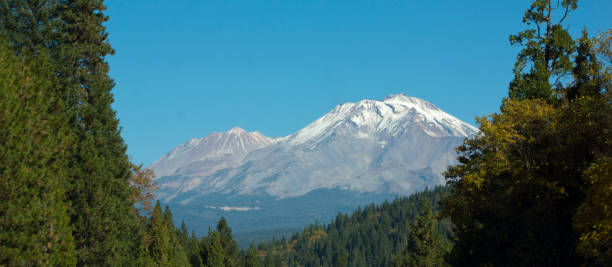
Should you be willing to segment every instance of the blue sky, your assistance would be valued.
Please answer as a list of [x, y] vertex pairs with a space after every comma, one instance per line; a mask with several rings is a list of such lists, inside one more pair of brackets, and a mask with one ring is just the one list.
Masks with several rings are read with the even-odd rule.
[[[379, 100], [388, 95], [400, 93], [425, 99], [464, 121], [475, 125], [474, 118], [497, 111], [512, 76], [511, 70], [519, 48], [510, 46], [508, 36], [526, 28], [520, 19], [531, 1], [450, 0], [427, 1], [212, 1], [111, 0], [106, 2], [110, 21], [106, 24], [111, 44], [117, 53], [108, 58], [116, 85], [114, 90], [116, 110], [128, 148], [134, 162], [148, 165], [173, 148], [193, 137], [202, 137], [214, 131], [226, 131], [235, 126], [273, 136], [284, 136], [297, 131], [343, 102], [355, 102], [365, 98]], [[579, 8], [567, 20], [575, 37], [586, 26], [591, 33], [611, 28], [612, 1], [579, 1]]]

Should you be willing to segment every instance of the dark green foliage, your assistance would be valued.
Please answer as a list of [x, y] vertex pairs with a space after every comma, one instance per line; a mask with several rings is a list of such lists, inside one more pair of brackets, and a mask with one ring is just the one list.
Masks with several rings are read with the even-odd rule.
[[573, 100], [581, 96], [596, 97], [601, 94], [605, 87], [609, 82], [610, 77], [606, 77], [606, 73], [603, 68], [603, 64], [597, 57], [593, 40], [589, 39], [585, 29], [581, 38], [577, 42], [577, 52], [575, 58], [575, 66], [572, 71], [574, 79], [573, 83], [567, 89], [566, 98], [569, 100]]
[[151, 258], [156, 265], [163, 266], [184, 266], [189, 265], [189, 260], [187, 254], [179, 241], [181, 239], [179, 234], [174, 228], [172, 220], [172, 215], [168, 207], [166, 207], [165, 212], [162, 213], [159, 201], [157, 201], [150, 218], [147, 232], [149, 237], [148, 244], [148, 251]]
[[130, 175], [130, 163], [126, 154], [126, 147], [120, 135], [116, 115], [111, 106], [113, 99], [111, 90], [114, 85], [108, 74], [109, 69], [104, 57], [114, 52], [107, 41], [107, 34], [103, 25], [107, 18], [103, 12], [105, 8], [102, 0], [28, 0], [24, 1], [4, 0], [0, 2], [0, 32], [9, 38], [9, 43], [16, 53], [31, 53], [35, 55], [42, 49], [49, 57], [51, 70], [58, 79], [58, 85], [52, 92], [64, 104], [61, 108], [68, 113], [62, 124], [70, 129], [70, 135], [74, 137], [64, 159], [67, 163], [68, 189], [64, 197], [69, 206], [70, 221], [78, 265], [115, 265], [133, 260], [139, 245], [137, 214], [133, 211], [130, 186], [128, 182]]
[[250, 245], [246, 254], [245, 259], [244, 266], [247, 267], [258, 267], [262, 266], [258, 257], [256, 249], [254, 245]]
[[430, 202], [424, 201], [421, 210], [421, 214], [414, 220], [410, 226], [407, 246], [404, 252], [396, 257], [394, 264], [396, 266], [445, 266], [444, 256], [449, 253], [451, 246], [450, 241], [442, 236], [436, 230], [436, 221]]
[[209, 231], [207, 238], [202, 240], [202, 249], [204, 253], [205, 266], [223, 266], [225, 259], [223, 248], [221, 244], [221, 239], [219, 233], [215, 231]]
[[148, 249], [150, 256], [157, 265], [164, 265], [168, 264], [169, 260], [170, 242], [168, 227], [162, 213], [161, 208], [159, 201], [157, 201], [150, 218], [149, 225], [148, 233], [150, 238]]
[[[155, 187], [151, 181], [153, 174], [130, 163], [126, 154], [126, 147], [120, 135], [116, 114], [111, 106], [113, 99], [111, 91], [114, 85], [108, 74], [109, 69], [105, 57], [113, 53], [103, 23], [108, 19], [103, 12], [105, 8], [102, 0], [0, 0], [0, 62], [2, 66], [0, 70], [0, 163], [0, 265], [107, 266], [175, 266], [198, 265], [202, 263], [200, 245], [194, 235], [189, 238], [184, 224], [179, 231], [175, 230], [170, 210], [161, 211], [159, 202], [149, 218], [140, 217], [135, 206], [136, 201], [141, 201], [145, 209]], [[233, 267], [237, 262], [237, 249], [229, 228], [223, 219], [218, 226], [217, 243], [221, 249], [223, 264]]]
[[231, 228], [227, 224], [226, 220], [222, 217], [218, 222], [216, 230], [218, 234], [221, 247], [223, 251], [224, 258], [223, 262], [224, 266], [236, 266], [237, 264], [236, 260], [237, 256], [238, 250], [236, 242], [232, 238]]
[[200, 255], [205, 266], [237, 266], [239, 262], [238, 259], [238, 250], [237, 245], [231, 234], [231, 229], [227, 224], [223, 216], [219, 221], [216, 228], [213, 230], [209, 229], [208, 237], [202, 239], [200, 243], [201, 249]]
[[54, 77], [48, 58], [44, 50], [36, 51], [41, 55], [34, 57], [30, 54], [14, 56], [5, 39], [0, 39], [0, 127], [0, 265], [74, 265], [76, 260], [72, 235], [69, 227], [68, 204], [64, 200], [67, 183], [67, 163], [65, 156], [73, 139], [69, 129], [63, 124], [66, 114], [63, 110], [63, 101], [52, 94], [59, 84]]
[[[153, 174], [129, 162], [112, 105], [112, 82], [105, 57], [113, 53], [103, 24], [105, 20], [103, 0], [0, 0], [0, 192], [0, 266], [240, 266], [445, 266], [444, 256], [452, 246], [451, 263], [469, 266], [510, 264], [532, 266], [591, 265], [610, 266], [612, 262], [612, 213], [609, 208], [612, 198], [612, 101], [609, 90], [612, 86], [610, 35], [590, 40], [586, 32], [575, 42], [561, 23], [576, 6], [577, 0], [535, 0], [523, 18], [524, 22], [535, 27], [510, 37], [511, 43], [521, 45], [508, 95], [499, 113], [480, 119], [481, 133], [459, 147], [459, 165], [448, 168], [447, 179], [452, 185], [452, 195], [444, 201], [444, 214], [451, 217], [455, 226], [437, 214], [439, 201], [449, 193], [450, 187], [440, 187], [376, 206], [372, 204], [349, 215], [340, 214], [327, 226], [314, 224], [287, 239], [273, 240], [239, 253], [231, 230], [224, 218], [199, 241], [183, 222], [179, 229], [175, 229], [171, 211], [157, 203], [149, 218], [139, 216], [135, 203], [140, 200], [147, 210], [155, 185], [151, 181]], [[553, 10], [562, 11], [555, 18]]]
[[[508, 94], [511, 99], [519, 100], [541, 98], [550, 102], [556, 99], [560, 93], [558, 89], [563, 86], [563, 77], [571, 72], [572, 66], [570, 58], [575, 49], [574, 43], [567, 30], [562, 27], [562, 23], [570, 12], [576, 9], [577, 0], [567, 0], [550, 2], [553, 0], [535, 0], [525, 14], [522, 22], [535, 27], [510, 36], [510, 42], [514, 45], [519, 45], [523, 47], [517, 58], [513, 71], [515, 76], [510, 85]], [[555, 10], [561, 11], [562, 16], [556, 19], [553, 15]]]
[[585, 173], [597, 155], [611, 151], [611, 144], [606, 136], [610, 128], [611, 102], [604, 94], [596, 97], [581, 96], [554, 106], [541, 99], [516, 101], [506, 100], [500, 114], [493, 114], [490, 119], [480, 118], [482, 134], [466, 142], [460, 149], [460, 164], [449, 169], [447, 176], [455, 191], [445, 204], [446, 211], [456, 225], [457, 241], [453, 256], [457, 263], [472, 265], [499, 265], [511, 261], [524, 265], [579, 265], [583, 260], [576, 250], [579, 240], [580, 233], [573, 230], [572, 222], [578, 208], [585, 200], [585, 190], [589, 185], [585, 180]]
[[58, 13], [62, 15], [62, 47], [68, 46], [72, 49], [62, 49], [57, 71], [65, 76], [64, 81], [73, 102], [74, 114], [72, 124], [78, 137], [72, 159], [73, 186], [69, 193], [69, 199], [72, 203], [73, 211], [72, 220], [73, 230], [79, 255], [79, 264], [98, 264], [113, 265], [131, 259], [136, 245], [132, 234], [137, 223], [135, 213], [131, 213], [132, 205], [130, 186], [128, 182], [130, 175], [130, 163], [126, 154], [126, 147], [120, 135], [116, 115], [111, 106], [113, 99], [111, 91], [114, 84], [108, 75], [108, 66], [103, 57], [112, 53], [112, 49], [106, 40], [107, 34], [102, 23], [108, 19], [103, 13], [104, 7], [102, 1], [73, 0], [58, 6]]
[[[523, 21], [528, 23], [543, 24], [547, 27], [544, 36], [532, 29], [511, 37], [511, 41], [526, 46], [519, 55], [515, 71], [515, 79], [509, 87], [509, 98], [505, 100], [499, 113], [478, 119], [481, 133], [458, 148], [460, 155], [458, 165], [450, 167], [446, 174], [449, 183], [453, 184], [453, 193], [444, 203], [444, 212], [454, 221], [457, 238], [452, 254], [452, 262], [457, 265], [474, 266], [493, 266], [511, 263], [522, 266], [547, 266], [610, 265], [609, 249], [612, 215], [603, 208], [611, 199], [609, 191], [597, 189], [612, 184], [612, 176], [608, 174], [612, 144], [610, 134], [612, 127], [612, 102], [609, 91], [612, 75], [598, 56], [598, 51], [609, 51], [609, 43], [602, 49], [595, 49], [596, 40], [590, 40], [585, 33], [576, 43], [559, 24], [551, 23], [550, 14], [554, 8], [549, 0], [535, 0]], [[562, 1], [563, 19], [568, 12], [576, 8], [576, 1]], [[529, 72], [522, 72], [523, 66], [533, 66]]]
[[[423, 214], [429, 214], [428, 220], [429, 226], [435, 232], [428, 235], [432, 238], [440, 238], [436, 242], [450, 247], [451, 225], [448, 220], [441, 220], [434, 218], [433, 213], [424, 213], [421, 203], [426, 202], [435, 210], [439, 209], [438, 203], [450, 190], [446, 187], [437, 187], [433, 190], [428, 190], [403, 198], [398, 198], [391, 202], [386, 202], [378, 206], [372, 205], [359, 209], [350, 216], [340, 214], [327, 226], [315, 224], [305, 228], [303, 233], [295, 234], [287, 240], [273, 241], [259, 244], [258, 249], [264, 254], [264, 266], [279, 261], [289, 266], [389, 266], [394, 263], [394, 259], [403, 257], [406, 253], [418, 253], [413, 248], [409, 247], [410, 233], [413, 228], [413, 222]], [[430, 257], [442, 261], [442, 253]]]
[[182, 221], [180, 229], [177, 229], [177, 238], [180, 244], [184, 250], [186, 254], [187, 258], [192, 266], [201, 266], [203, 263], [200, 254], [200, 245], [198, 239], [193, 231], [190, 237], [187, 227], [184, 221]]

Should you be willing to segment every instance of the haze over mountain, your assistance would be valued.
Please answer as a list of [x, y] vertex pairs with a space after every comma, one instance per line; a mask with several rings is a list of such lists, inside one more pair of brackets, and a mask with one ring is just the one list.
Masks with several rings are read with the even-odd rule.
[[[456, 154], [454, 150], [464, 139], [477, 133], [477, 128], [461, 121], [424, 100], [399, 94], [390, 96], [381, 101], [367, 100], [339, 105], [317, 120], [295, 133], [282, 138], [268, 138], [257, 132], [249, 133], [237, 127], [225, 133], [214, 133], [202, 139], [193, 139], [177, 147], [150, 166], [158, 175], [160, 188], [157, 197], [171, 206], [173, 210], [199, 220], [213, 216], [229, 215], [222, 212], [242, 213], [231, 220], [237, 232], [261, 229], [247, 222], [253, 216], [271, 217], [275, 214], [285, 216], [290, 213], [300, 218], [286, 224], [280, 223], [274, 227], [300, 227], [317, 219], [327, 220], [327, 214], [332, 216], [340, 209], [350, 209], [380, 199], [399, 194], [403, 195], [444, 183], [442, 173], [449, 164], [455, 163]], [[300, 212], [306, 202], [311, 203], [307, 216]], [[314, 203], [312, 195], [324, 202]]]

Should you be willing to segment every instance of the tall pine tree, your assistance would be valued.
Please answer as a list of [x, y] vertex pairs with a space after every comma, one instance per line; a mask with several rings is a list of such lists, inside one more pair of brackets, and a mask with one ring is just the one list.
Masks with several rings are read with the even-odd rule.
[[[577, 0], [566, 0], [553, 2], [552, 0], [534, 0], [524, 15], [523, 22], [536, 27], [519, 32], [509, 37], [511, 44], [524, 47], [518, 55], [513, 71], [514, 77], [509, 88], [509, 97], [516, 100], [533, 99], [538, 98], [552, 101], [559, 97], [558, 89], [563, 87], [563, 77], [571, 73], [572, 66], [571, 56], [575, 48], [573, 40], [567, 30], [563, 28], [562, 24], [570, 13], [577, 8]], [[562, 16], [555, 20], [554, 10], [562, 10]]]
[[115, 265], [121, 262], [129, 262], [135, 255], [131, 252], [139, 247], [140, 238], [136, 236], [138, 224], [137, 216], [132, 210], [132, 194], [128, 180], [130, 176], [130, 163], [126, 154], [126, 147], [120, 135], [116, 114], [111, 106], [113, 99], [111, 92], [114, 84], [108, 75], [109, 68], [104, 58], [114, 52], [107, 40], [107, 34], [103, 23], [108, 19], [103, 12], [105, 8], [102, 0], [1, 0], [0, 5], [0, 32], [6, 35], [15, 51], [29, 51], [34, 54], [41, 46], [49, 53], [52, 69], [60, 84], [54, 92], [64, 103], [63, 109], [70, 113], [65, 123], [71, 130], [71, 135], [75, 137], [68, 156], [69, 187], [65, 198], [70, 204], [70, 221], [79, 265]]
[[53, 94], [58, 85], [45, 50], [36, 50], [38, 56], [34, 57], [28, 52], [16, 57], [5, 39], [0, 39], [0, 46], [0, 142], [0, 199], [0, 265], [13, 266], [30, 266], [39, 265], [68, 266], [76, 263], [72, 233], [69, 225], [68, 206], [64, 199], [68, 178], [66, 157], [73, 139], [70, 131], [64, 123], [66, 115], [63, 109], [62, 100]]

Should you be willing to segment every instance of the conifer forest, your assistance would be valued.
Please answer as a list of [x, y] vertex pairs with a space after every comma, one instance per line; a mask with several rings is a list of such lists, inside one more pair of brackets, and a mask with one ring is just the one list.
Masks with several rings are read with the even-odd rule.
[[585, 28], [580, 36], [571, 36], [565, 21], [581, 6], [578, 0], [533, 0], [525, 9], [523, 19], [526, 29], [509, 35], [509, 44], [519, 49], [512, 71], [513, 77], [497, 112], [477, 119], [480, 132], [457, 148], [458, 162], [444, 173], [446, 184], [384, 202], [361, 207], [349, 214], [340, 213], [330, 222], [316, 222], [291, 235], [239, 248], [232, 234], [231, 223], [222, 218], [201, 237], [183, 223], [176, 226], [171, 210], [155, 199], [155, 173], [129, 159], [116, 112], [112, 107], [114, 82], [109, 73], [108, 56], [115, 54], [104, 23], [110, 19], [106, 14], [104, 0], [0, 0], [0, 266], [612, 266], [612, 31], [593, 33]]

